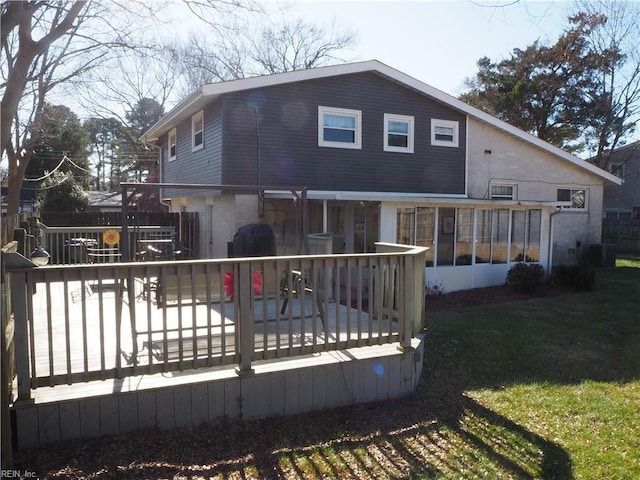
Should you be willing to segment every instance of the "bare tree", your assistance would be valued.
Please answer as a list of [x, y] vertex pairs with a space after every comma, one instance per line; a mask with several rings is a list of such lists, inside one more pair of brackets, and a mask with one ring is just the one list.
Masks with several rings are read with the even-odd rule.
[[78, 78], [124, 49], [130, 48], [129, 33], [134, 31], [132, 16], [129, 24], [118, 23], [119, 29], [112, 26], [113, 13], [109, 14], [112, 8], [120, 8], [117, 3], [50, 1], [34, 1], [17, 2], [7, 1], [2, 2], [2, 82], [0, 86], [2, 93], [1, 136], [3, 160], [7, 160], [9, 189], [7, 213], [12, 214], [18, 212], [18, 202], [22, 181], [33, 150], [34, 132], [38, 132], [38, 121], [46, 100], [57, 87]]
[[[184, 83], [181, 93], [186, 95], [202, 84], [237, 79], [259, 75], [279, 73], [341, 63], [347, 61], [342, 55], [354, 45], [356, 38], [354, 32], [337, 28], [335, 24], [327, 28], [298, 19], [291, 21], [272, 21], [257, 28], [240, 23], [233, 27], [224, 35], [219, 36], [214, 40], [202, 35], [193, 34], [185, 44], [170, 47], [175, 64], [179, 64]], [[257, 23], [254, 18], [252, 25]]]
[[291, 22], [286, 22], [280, 25], [269, 25], [263, 28], [261, 33], [255, 40], [251, 40], [252, 59], [265, 71], [271, 74], [311, 68], [317, 67], [334, 63], [340, 63], [345, 61], [337, 54], [354, 44], [355, 35], [349, 31], [340, 31], [333, 24], [328, 31], [319, 26], [298, 19]]
[[598, 90], [594, 94], [594, 99], [598, 104], [598, 111], [589, 127], [590, 146], [593, 153], [592, 162], [601, 168], [610, 169], [610, 157], [612, 152], [634, 133], [640, 114], [640, 41], [640, 4], [633, 2], [624, 2], [609, 0], [578, 0], [575, 7], [589, 15], [602, 15], [605, 20], [599, 28], [593, 30], [589, 36], [593, 51], [597, 52], [618, 51], [618, 56], [601, 71]]
[[[167, 11], [166, 3], [156, 2], [109, 0], [89, 2], [83, 1], [51, 0], [10, 1], [2, 0], [2, 17], [1, 22], [2, 76], [0, 86], [2, 98], [1, 134], [2, 160], [7, 162], [7, 173], [9, 188], [7, 213], [17, 213], [20, 189], [33, 147], [32, 133], [38, 130], [37, 123], [45, 101], [65, 87], [69, 87], [74, 99], [78, 99], [75, 88], [88, 80], [95, 95], [89, 97], [95, 105], [108, 103], [108, 99], [97, 99], [95, 94], [100, 91], [95, 86], [113, 78], [114, 69], [102, 70], [102, 75], [97, 75], [98, 67], [113, 66], [114, 62], [132, 66], [131, 60], [125, 60], [132, 51], [147, 55], [152, 51], [144, 40], [151, 26], [159, 23], [160, 14]], [[251, 8], [254, 0], [182, 0], [191, 12], [209, 26], [218, 25], [221, 17], [239, 8]], [[130, 75], [122, 80], [122, 84], [139, 87], [143, 83], [140, 76]], [[171, 83], [164, 69], [164, 78], [160, 83], [171, 89]], [[146, 64], [139, 71], [144, 72], [148, 79], [151, 68]], [[118, 87], [111, 81], [111, 91], [114, 95]], [[129, 99], [129, 105], [136, 104], [139, 98]], [[160, 94], [168, 98], [168, 92]], [[89, 72], [95, 72], [91, 78]]]

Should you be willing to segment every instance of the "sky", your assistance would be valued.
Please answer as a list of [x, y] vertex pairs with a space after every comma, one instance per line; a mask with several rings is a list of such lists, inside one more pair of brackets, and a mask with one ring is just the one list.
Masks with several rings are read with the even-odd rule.
[[297, 0], [290, 3], [287, 14], [299, 16], [322, 25], [331, 25], [334, 20], [337, 26], [353, 29], [358, 42], [349, 54], [352, 60], [368, 60], [375, 59], [445, 92], [457, 96], [463, 92], [465, 78], [473, 76], [477, 71], [477, 60], [484, 56], [496, 61], [507, 57], [514, 48], [523, 48], [538, 40], [546, 44], [554, 43], [568, 25], [567, 17], [574, 3], [567, 0], [542, 1], [508, 0], [463, 0], [433, 1], [383, 0], [353, 1], [325, 0], [321, 1]]

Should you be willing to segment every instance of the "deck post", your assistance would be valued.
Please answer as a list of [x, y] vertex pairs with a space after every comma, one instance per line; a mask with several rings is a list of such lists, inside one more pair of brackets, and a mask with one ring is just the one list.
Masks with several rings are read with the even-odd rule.
[[415, 293], [414, 311], [413, 316], [412, 335], [415, 335], [424, 330], [425, 326], [425, 305], [426, 283], [426, 273], [425, 269], [426, 261], [426, 251], [429, 249], [424, 249], [424, 251], [420, 254], [413, 255], [407, 260], [412, 263], [413, 271], [413, 277], [410, 284], [414, 289]]
[[399, 262], [402, 267], [402, 288], [400, 288], [400, 297], [398, 301], [405, 306], [400, 310], [405, 312], [400, 319], [400, 349], [404, 351], [412, 350], [411, 342], [412, 340], [412, 329], [414, 320], [416, 299], [415, 296], [415, 290], [411, 288], [414, 277], [414, 267], [411, 256], [399, 256]]
[[14, 328], [15, 367], [16, 371], [18, 396], [17, 401], [22, 401], [27, 402], [31, 400], [31, 391], [29, 367], [28, 329], [27, 306], [27, 272], [23, 271], [10, 272], [11, 303], [14, 315]]
[[254, 315], [252, 298], [253, 278], [251, 272], [251, 263], [245, 262], [237, 264], [234, 289], [237, 294], [236, 328], [239, 333], [238, 344], [238, 350], [239, 364], [236, 370], [238, 375], [244, 375], [253, 373], [252, 364], [252, 360], [254, 349]]

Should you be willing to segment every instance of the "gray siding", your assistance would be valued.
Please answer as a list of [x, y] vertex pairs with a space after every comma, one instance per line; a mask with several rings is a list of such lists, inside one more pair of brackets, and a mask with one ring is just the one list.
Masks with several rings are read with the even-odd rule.
[[[224, 117], [222, 182], [226, 184], [256, 184], [259, 180], [262, 185], [305, 186], [317, 190], [405, 192], [448, 194], [465, 194], [466, 117], [461, 113], [374, 73], [360, 73], [282, 85], [228, 95], [223, 100]], [[336, 107], [362, 111], [362, 150], [318, 147], [318, 106]], [[383, 148], [384, 113], [415, 116], [415, 146], [413, 154], [385, 152]], [[431, 146], [431, 118], [459, 121], [459, 148]]]
[[640, 148], [635, 145], [631, 145], [624, 149], [624, 147], [613, 153], [612, 158], [613, 162], [625, 162], [623, 181], [623, 185], [605, 185], [604, 190], [604, 209], [627, 209], [640, 208]]
[[[163, 148], [162, 152], [163, 170], [163, 183], [196, 183], [217, 184], [222, 183], [222, 153], [222, 119], [220, 102], [209, 104], [204, 110], [204, 147], [200, 150], [193, 152], [191, 136], [191, 116], [177, 126], [177, 153], [174, 161], [168, 163], [167, 134], [160, 139], [160, 144]], [[166, 189], [164, 193], [168, 196], [196, 195], [196, 191], [181, 191]]]

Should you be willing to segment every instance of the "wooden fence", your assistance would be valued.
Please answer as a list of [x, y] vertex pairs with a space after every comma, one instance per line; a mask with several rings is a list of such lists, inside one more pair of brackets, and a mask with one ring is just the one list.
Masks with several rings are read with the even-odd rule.
[[602, 243], [616, 245], [617, 252], [632, 253], [640, 253], [640, 219], [603, 219], [602, 234]]

